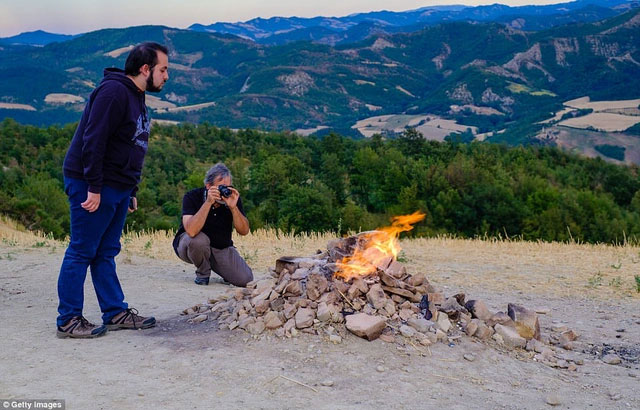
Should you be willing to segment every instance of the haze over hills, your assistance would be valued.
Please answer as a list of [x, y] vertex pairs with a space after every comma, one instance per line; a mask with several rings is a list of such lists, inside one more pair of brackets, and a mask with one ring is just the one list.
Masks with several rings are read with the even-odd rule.
[[[496, 22], [458, 21], [431, 25], [409, 33], [377, 33], [355, 43], [332, 46], [310, 42], [294, 42], [278, 46], [270, 46], [229, 34], [212, 33], [153, 26], [100, 30], [42, 47], [0, 45], [0, 118], [12, 117], [21, 122], [42, 125], [77, 121], [86, 98], [102, 77], [103, 68], [113, 66], [121, 67], [131, 44], [150, 40], [165, 43], [171, 48], [171, 77], [161, 94], [147, 98], [154, 118], [172, 121], [209, 122], [222, 127], [285, 130], [303, 129], [322, 132], [333, 130], [352, 136], [371, 135], [381, 123], [397, 121], [384, 132], [402, 131], [406, 125], [429, 127], [441, 139], [452, 131], [463, 135], [468, 128], [472, 138], [482, 135], [490, 141], [550, 143], [549, 124], [538, 124], [564, 109], [562, 102], [586, 96], [594, 100], [634, 100], [640, 98], [640, 9], [633, 9], [600, 22], [570, 24], [532, 32]], [[637, 105], [617, 110], [630, 115], [638, 115]], [[589, 108], [576, 108], [572, 116], [587, 115]], [[352, 126], [370, 117], [375, 117], [356, 131]], [[627, 6], [632, 3], [612, 0], [605, 3]]]

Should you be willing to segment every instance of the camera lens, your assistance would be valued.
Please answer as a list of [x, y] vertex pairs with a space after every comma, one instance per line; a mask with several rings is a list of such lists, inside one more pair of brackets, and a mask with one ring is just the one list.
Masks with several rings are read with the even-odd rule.
[[230, 196], [231, 196], [232, 192], [227, 186], [223, 185], [219, 185], [218, 188], [219, 191], [221, 196], [226, 198]]

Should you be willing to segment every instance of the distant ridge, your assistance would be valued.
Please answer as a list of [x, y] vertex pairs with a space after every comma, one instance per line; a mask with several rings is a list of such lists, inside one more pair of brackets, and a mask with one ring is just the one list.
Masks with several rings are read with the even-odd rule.
[[42, 46], [56, 42], [63, 42], [77, 37], [77, 35], [70, 35], [50, 33], [40, 30], [35, 30], [37, 31], [26, 32], [10, 37], [0, 38], [0, 43], [12, 45], [19, 45]]
[[188, 28], [195, 31], [212, 32], [230, 34], [249, 39], [261, 44], [280, 45], [295, 41], [310, 41], [331, 45], [352, 43], [364, 40], [373, 31], [390, 34], [401, 32], [407, 33], [440, 23], [457, 21], [500, 22], [524, 31], [538, 31], [565, 24], [593, 22], [618, 15], [632, 8], [640, 7], [638, 0], [578, 0], [570, 2], [541, 6], [535, 5], [514, 7], [498, 4], [471, 7], [462, 5], [438, 6], [430, 6], [408, 11], [396, 12], [383, 10], [364, 13], [357, 13], [342, 17], [325, 17], [321, 16], [309, 18], [287, 17], [257, 18], [238, 23], [219, 22], [208, 25], [194, 24]]

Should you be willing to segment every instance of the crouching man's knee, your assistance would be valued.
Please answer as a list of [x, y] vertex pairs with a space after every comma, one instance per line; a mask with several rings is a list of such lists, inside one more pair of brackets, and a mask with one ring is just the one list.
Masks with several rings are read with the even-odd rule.
[[210, 246], [210, 240], [208, 236], [200, 231], [195, 237], [190, 237], [185, 233], [186, 238], [188, 242], [187, 243], [187, 247], [190, 251], [193, 250], [208, 249]]
[[247, 265], [245, 269], [239, 269], [233, 277], [229, 282], [234, 285], [240, 287], [246, 287], [246, 285], [254, 279], [252, 271]]

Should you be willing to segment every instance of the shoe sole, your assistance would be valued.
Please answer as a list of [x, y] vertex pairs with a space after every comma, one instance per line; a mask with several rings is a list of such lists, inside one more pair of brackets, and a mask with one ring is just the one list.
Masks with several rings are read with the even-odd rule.
[[96, 338], [102, 336], [106, 334], [108, 330], [106, 327], [103, 331], [95, 334], [83, 335], [76, 335], [64, 332], [58, 330], [56, 333], [57, 338], [61, 339], [70, 338], [83, 339]]
[[109, 324], [105, 325], [106, 327], [109, 331], [128, 330], [139, 330], [151, 328], [156, 326], [156, 322], [154, 322], [149, 324], [136, 327], [129, 327], [117, 324]]

